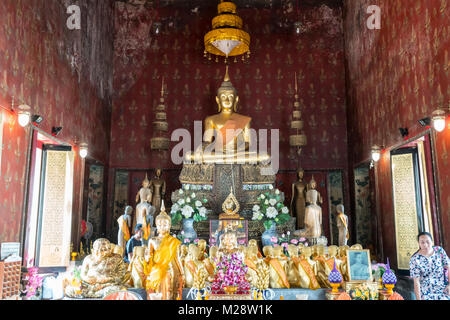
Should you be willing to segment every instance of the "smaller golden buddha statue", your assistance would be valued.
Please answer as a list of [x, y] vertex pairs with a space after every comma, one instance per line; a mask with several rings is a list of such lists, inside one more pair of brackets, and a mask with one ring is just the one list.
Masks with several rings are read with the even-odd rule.
[[155, 300], [159, 299], [166, 300], [174, 300], [177, 296], [181, 298], [181, 291], [184, 285], [185, 280], [184, 275], [184, 269], [179, 258], [180, 242], [177, 238], [173, 237], [169, 234], [171, 226], [171, 217], [165, 211], [164, 201], [162, 201], [161, 212], [156, 218], [156, 225], [158, 236], [150, 239], [148, 243], [149, 259], [147, 263], [149, 272], [146, 283], [146, 289], [149, 300]]
[[209, 256], [203, 260], [203, 263], [208, 273], [208, 278], [210, 282], [214, 279], [216, 264], [217, 258], [218, 260], [218, 247], [216, 246], [211, 246], [209, 250]]
[[258, 251], [257, 247], [253, 246], [248, 246], [245, 251], [245, 258], [244, 263], [247, 265], [248, 269], [246, 277], [250, 282], [252, 287], [256, 288], [258, 285], [258, 263], [263, 260], [262, 259], [258, 257]]
[[345, 281], [349, 281], [349, 278], [347, 264], [347, 251], [349, 248], [348, 244], [343, 246], [340, 246], [338, 250], [338, 255], [342, 262], [341, 269], [341, 273]]
[[139, 246], [133, 247], [133, 255], [129, 265], [129, 272], [131, 272], [131, 283], [134, 288], [138, 288], [140, 289], [145, 288], [146, 277], [147, 269], [145, 258], [145, 247]]
[[262, 255], [259, 249], [258, 243], [257, 240], [253, 239], [250, 239], [248, 242], [248, 247], [252, 247], [252, 246], [256, 247], [257, 253], [258, 258], [262, 258]]
[[351, 246], [350, 249], [355, 250], [363, 250], [363, 246], [360, 244], [355, 244]]
[[288, 249], [289, 259], [287, 269], [287, 277], [291, 288], [296, 288], [300, 287], [300, 278], [298, 270], [299, 257], [298, 256], [298, 247], [292, 244], [288, 244]]
[[324, 246], [320, 245], [318, 246], [317, 247], [317, 256], [312, 259], [316, 261], [317, 269], [316, 276], [319, 283], [322, 288], [331, 288], [330, 284], [328, 280], [328, 276], [333, 268], [334, 260], [333, 258], [329, 259], [327, 255], [325, 254], [325, 250]]
[[264, 246], [263, 249], [263, 254], [265, 258], [269, 258], [271, 253], [270, 250], [271, 250], [271, 246]]
[[[102, 298], [110, 293], [120, 290], [124, 290], [127, 288], [126, 281], [126, 272], [125, 265], [122, 258], [116, 254], [112, 254], [109, 240], [103, 238], [95, 240], [92, 253], [85, 258], [82, 265], [81, 272], [82, 287], [81, 294], [84, 298]], [[73, 288], [69, 286], [66, 289], [66, 295], [69, 297], [76, 297], [80, 296], [74, 292]]]
[[179, 256], [181, 263], [182, 261], [183, 267], [184, 265], [184, 261], [188, 254], [188, 246], [184, 244], [180, 246], [180, 251]]
[[303, 247], [299, 259], [295, 259], [293, 260], [298, 269], [300, 281], [300, 288], [311, 289], [315, 290], [321, 287], [317, 280], [316, 275], [316, 262], [311, 259], [312, 252], [311, 247]]
[[241, 217], [238, 213], [240, 206], [236, 198], [233, 193], [233, 189], [231, 187], [230, 193], [226, 199], [225, 200], [222, 206], [223, 213], [219, 215], [219, 219], [238, 219]]
[[269, 247], [268, 252], [268, 257], [265, 258], [266, 263], [269, 265], [270, 271], [270, 288], [291, 288], [288, 281], [286, 272], [287, 266], [287, 261], [286, 257], [282, 253], [282, 247], [278, 246], [279, 247]]
[[197, 244], [199, 251], [198, 259], [199, 261], [203, 261], [206, 257], [207, 259], [207, 254], [206, 250], [207, 244], [206, 240], [202, 239], [200, 239]]
[[188, 254], [186, 258], [185, 259], [184, 266], [185, 282], [185, 286], [186, 288], [190, 288], [193, 286], [194, 282], [194, 278], [198, 270], [198, 266], [202, 263], [198, 260], [199, 254], [199, 250], [198, 246], [194, 244], [190, 244], [188, 250]]

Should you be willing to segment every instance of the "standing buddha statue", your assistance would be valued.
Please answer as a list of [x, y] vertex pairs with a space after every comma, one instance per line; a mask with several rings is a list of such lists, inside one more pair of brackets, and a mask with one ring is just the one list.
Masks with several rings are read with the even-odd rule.
[[306, 202], [305, 204], [306, 190], [306, 184], [303, 182], [304, 170], [300, 168], [297, 173], [298, 181], [292, 184], [291, 212], [296, 219], [297, 225], [297, 229], [304, 229], [305, 212], [305, 208]]
[[119, 217], [117, 221], [119, 226], [118, 231], [118, 236], [117, 245], [123, 248], [125, 248], [127, 242], [131, 237], [130, 229], [132, 225], [132, 214], [133, 208], [130, 206], [126, 206], [124, 210], [124, 214]]
[[299, 233], [300, 235], [305, 237], [309, 239], [315, 239], [319, 238], [322, 234], [322, 211], [321, 207], [317, 203], [319, 194], [316, 190], [312, 189], [307, 191], [306, 197], [306, 201], [309, 203], [305, 211], [305, 230]]
[[142, 187], [139, 191], [136, 196], [136, 216], [134, 220], [133, 227], [133, 231], [137, 224], [141, 224], [143, 227], [143, 236], [144, 240], [148, 240], [150, 234], [151, 228], [153, 225], [155, 208], [150, 204], [152, 195], [151, 189], [149, 188], [150, 184], [146, 174], [144, 179], [142, 183]]
[[347, 245], [347, 242], [349, 238], [348, 217], [348, 216], [344, 214], [344, 205], [340, 204], [336, 206], [337, 216], [337, 225], [339, 233], [338, 242], [339, 246]]
[[180, 260], [179, 259], [180, 242], [177, 238], [173, 237], [169, 234], [171, 226], [171, 218], [165, 211], [164, 203], [162, 200], [161, 208], [161, 212], [155, 219], [158, 236], [150, 239], [148, 245], [149, 254], [148, 267], [149, 272], [146, 283], [146, 289], [149, 300], [161, 299], [164, 300], [174, 300], [178, 295], [181, 299], [181, 291], [184, 285], [184, 271]]
[[159, 214], [161, 210], [162, 200], [163, 202], [166, 190], [166, 183], [161, 177], [162, 173], [162, 169], [158, 168], [157, 170], [156, 168], [156, 175], [150, 182], [149, 189], [150, 187], [151, 193], [151, 202], [152, 204], [155, 208], [155, 212], [154, 214], [155, 216]]
[[147, 267], [145, 259], [145, 247], [139, 246], [133, 247], [133, 255], [129, 265], [129, 272], [131, 272], [131, 282], [133, 287], [136, 288], [141, 289], [145, 288], [146, 276], [147, 271]]

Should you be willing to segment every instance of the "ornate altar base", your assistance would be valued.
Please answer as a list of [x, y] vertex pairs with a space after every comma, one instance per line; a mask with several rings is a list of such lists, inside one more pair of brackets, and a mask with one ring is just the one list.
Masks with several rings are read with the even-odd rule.
[[[271, 289], [275, 294], [273, 300], [281, 300], [281, 297], [283, 297], [283, 300], [327, 300], [326, 293], [328, 289], [319, 289], [315, 290], [296, 288], [289, 289]], [[187, 298], [187, 295], [190, 289], [185, 288], [183, 291], [183, 300], [194, 300], [191, 298]], [[232, 300], [227, 297], [226, 301], [227, 300]]]

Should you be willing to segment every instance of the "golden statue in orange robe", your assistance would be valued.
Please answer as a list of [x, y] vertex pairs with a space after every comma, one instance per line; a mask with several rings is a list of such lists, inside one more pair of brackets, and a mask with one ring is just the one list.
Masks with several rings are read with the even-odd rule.
[[150, 239], [148, 244], [149, 254], [149, 259], [147, 263], [149, 272], [146, 283], [146, 289], [149, 300], [173, 300], [178, 297], [181, 298], [182, 290], [185, 281], [184, 272], [178, 253], [181, 243], [177, 238], [171, 236], [169, 233], [171, 226], [171, 218], [165, 211], [164, 203], [162, 201], [161, 212], [156, 218], [156, 224], [158, 236]]

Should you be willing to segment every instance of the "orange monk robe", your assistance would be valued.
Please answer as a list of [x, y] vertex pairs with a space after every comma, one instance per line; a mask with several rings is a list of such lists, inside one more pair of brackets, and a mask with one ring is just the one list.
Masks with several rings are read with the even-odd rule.
[[[310, 264], [307, 259], [302, 259], [298, 257], [292, 257], [292, 260], [298, 269], [301, 280], [305, 280], [304, 277], [305, 275], [307, 278], [308, 288], [314, 290], [320, 288], [320, 286], [318, 282], [314, 273], [313, 267]], [[301, 281], [301, 287], [305, 288], [305, 281]]]
[[150, 289], [154, 291], [158, 291], [162, 282], [168, 280], [165, 278], [170, 276], [167, 271], [168, 271], [170, 263], [177, 263], [173, 260], [175, 260], [177, 256], [177, 250], [181, 243], [178, 239], [167, 234], [162, 240], [159, 249], [154, 252], [150, 258], [149, 263], [149, 274], [147, 278], [146, 287], [147, 291]]
[[274, 258], [265, 258], [266, 264], [267, 262], [271, 268], [275, 271], [278, 277], [278, 278], [277, 282], [281, 289], [282, 288], [290, 288], [290, 285], [284, 268], [278, 259]]

